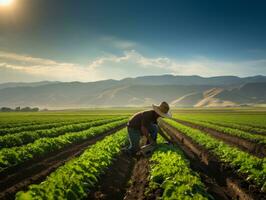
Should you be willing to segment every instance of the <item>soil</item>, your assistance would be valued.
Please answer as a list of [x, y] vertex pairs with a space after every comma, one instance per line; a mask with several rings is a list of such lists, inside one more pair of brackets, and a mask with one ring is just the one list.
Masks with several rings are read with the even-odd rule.
[[60, 166], [71, 159], [79, 155], [89, 146], [94, 144], [98, 141], [102, 139], [106, 136], [112, 134], [125, 126], [126, 125], [122, 125], [104, 133], [96, 136], [80, 143], [72, 144], [58, 151], [48, 154], [43, 157], [37, 158], [27, 162], [23, 164], [9, 169], [5, 171], [0, 174], [0, 199], [14, 199], [16, 192], [18, 191], [27, 189], [27, 186], [31, 184], [37, 184], [43, 181], [50, 173], [54, 171]]
[[[206, 158], [200, 160], [200, 156], [204, 157], [204, 155], [208, 154], [202, 149], [201, 149], [202, 154], [201, 155], [199, 151], [197, 156], [192, 150], [191, 152], [192, 144], [186, 142], [187, 146], [183, 144], [184, 140], [183, 138], [182, 142], [176, 138], [174, 134], [170, 133], [169, 132], [169, 128], [167, 131], [170, 136], [174, 142], [184, 153], [186, 157], [187, 158], [188, 158], [190, 162], [190, 166], [192, 170], [197, 172], [200, 176], [202, 181], [206, 187], [208, 193], [212, 195], [216, 200], [229, 200], [232, 198], [228, 195], [228, 191], [224, 185], [219, 185], [215, 179], [214, 179], [212, 174], [215, 173], [213, 170], [211, 171], [203, 164], [203, 160], [206, 161]], [[216, 165], [216, 159], [215, 162], [212, 162], [212, 165]], [[211, 162], [207, 162], [207, 164], [211, 164]], [[162, 125], [166, 130], [167, 128]]]
[[132, 175], [130, 181], [130, 185], [127, 190], [125, 195], [124, 200], [144, 200], [145, 198], [145, 189], [148, 185], [149, 167], [149, 158], [143, 157], [141, 157], [136, 163], [134, 167]]
[[228, 134], [222, 133], [216, 130], [198, 125], [193, 123], [177, 119], [176, 120], [177, 122], [189, 127], [200, 130], [204, 132], [205, 132], [211, 136], [224, 141], [226, 143], [230, 145], [238, 148], [255, 156], [260, 158], [264, 158], [266, 155], [266, 148], [264, 145], [258, 144], [254, 142], [235, 136], [230, 135]]
[[133, 159], [133, 157], [128, 155], [124, 152], [122, 152], [117, 158], [114, 162], [111, 167], [107, 169], [106, 173], [100, 178], [99, 183], [89, 194], [88, 199], [103, 200], [118, 200], [123, 199], [124, 195], [125, 194], [128, 181], [129, 180], [135, 163], [135, 159]]
[[[258, 132], [255, 130], [249, 130], [248, 132], [258, 135], [266, 136], [264, 135], [266, 135], [266, 131], [264, 128], [265, 131], [263, 132]], [[233, 128], [233, 129], [235, 128], [229, 125], [223, 125], [224, 127]], [[251, 127], [256, 128], [262, 128], [257, 126], [252, 126], [248, 125]], [[209, 122], [215, 125], [218, 125], [214, 122]], [[240, 125], [242, 124], [237, 124]], [[245, 131], [244, 129], [243, 131]]]
[[[241, 177], [228, 165], [224, 163], [219, 162], [215, 156], [213, 155], [203, 147], [199, 145], [194, 142], [188, 137], [184, 135], [178, 131], [173, 127], [163, 122], [160, 125], [169, 135], [177, 145], [181, 147], [185, 154], [190, 160], [192, 169], [201, 172], [202, 180], [208, 187], [209, 191], [212, 195], [218, 199], [226, 199], [229, 195], [232, 199], [247, 200], [264, 199], [266, 194], [260, 192], [259, 188], [254, 187], [246, 182], [245, 179], [247, 177]], [[213, 183], [211, 182], [214, 181], [218, 184], [208, 186], [209, 183]], [[204, 177], [205, 175], [211, 179], [207, 180]], [[220, 190], [223, 193], [216, 193]]]
[[[258, 192], [257, 188], [250, 189], [251, 187], [237, 175], [234, 172], [230, 167], [219, 162], [215, 156], [214, 156], [204, 148], [196, 144], [188, 137], [179, 132], [172, 127], [164, 123], [159, 124], [168, 134], [173, 142], [181, 148], [191, 163], [191, 167], [194, 171], [198, 172], [209, 193], [217, 200], [227, 200], [231, 199], [248, 200], [263, 199], [264, 195]], [[113, 163], [111, 167], [107, 169], [105, 174], [100, 177], [99, 183], [90, 193], [88, 199], [105, 200], [117, 200], [121, 199], [128, 200], [155, 200], [164, 192], [160, 190], [153, 191], [153, 194], [146, 196], [145, 191], [148, 185], [149, 169], [149, 158], [145, 157], [141, 157], [135, 159], [122, 152]], [[37, 184], [44, 180], [48, 175], [66, 162], [74, 157], [80, 155], [89, 146], [109, 135], [122, 128], [124, 125], [98, 136], [78, 144], [74, 144], [58, 151], [41, 158], [37, 158], [29, 162], [11, 169], [5, 173], [0, 173], [0, 199], [13, 199], [16, 192], [20, 190], [26, 189], [28, 185], [35, 183]]]

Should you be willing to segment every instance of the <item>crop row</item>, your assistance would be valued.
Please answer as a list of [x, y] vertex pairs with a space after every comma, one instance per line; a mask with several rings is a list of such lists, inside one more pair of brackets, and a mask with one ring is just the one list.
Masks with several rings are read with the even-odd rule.
[[203, 121], [201, 122], [205, 122], [213, 124], [220, 126], [228, 127], [230, 128], [237, 129], [251, 133], [265, 134], [266, 137], [266, 129], [255, 127], [253, 127], [248, 125], [240, 124], [229, 122], [222, 122], [218, 121], [220, 122], [213, 121], [215, 122], [211, 121]]
[[12, 134], [10, 134], [0, 137], [0, 149], [3, 148], [7, 148], [11, 147], [24, 145], [33, 142], [38, 139], [46, 137], [54, 137], [67, 133], [80, 131], [85, 130], [94, 126], [98, 126], [107, 123], [123, 119], [124, 118], [118, 117], [111, 119], [94, 120], [96, 121], [82, 123], [78, 124], [73, 124], [60, 127], [56, 127], [51, 129], [32, 131], [33, 132], [23, 132]]
[[16, 113], [5, 114], [2, 116], [0, 116], [0, 132], [4, 129], [12, 129], [18, 127], [24, 127], [38, 125], [50, 124], [54, 123], [71, 122], [85, 121], [87, 120], [101, 118], [111, 118], [117, 116], [127, 116], [125, 115], [116, 115], [108, 113], [102, 114], [85, 114], [77, 113], [74, 115], [72, 114], [70, 115], [66, 113], [55, 112], [57, 113], [47, 114], [43, 113], [35, 114], [26, 114], [16, 115]]
[[52, 118], [52, 119], [48, 117], [40, 119], [36, 119], [30, 118], [26, 120], [21, 120], [20, 121], [18, 117], [13, 117], [15, 118], [5, 120], [1, 120], [0, 123], [0, 130], [5, 129], [12, 129], [14, 127], [23, 127], [35, 125], [39, 125], [47, 123], [50, 123], [51, 121], [55, 123], [59, 123], [65, 121], [72, 121], [76, 119], [70, 119], [62, 117], [58, 118]]
[[202, 146], [211, 152], [218, 157], [218, 159], [222, 161], [227, 163], [235, 169], [236, 169], [239, 175], [245, 175], [248, 181], [255, 184], [257, 187], [261, 187], [264, 192], [266, 188], [266, 159], [260, 159], [256, 157], [242, 151], [236, 148], [230, 146], [202, 132], [196, 129], [191, 128], [178, 123], [172, 120], [166, 119], [165, 121], [169, 124], [176, 128], [177, 130], [191, 138], [195, 142]]
[[52, 122], [40, 124], [36, 124], [23, 126], [14, 127], [14, 126], [11, 128], [0, 129], [0, 135], [4, 135], [13, 133], [17, 133], [25, 131], [32, 131], [44, 129], [49, 129], [66, 125], [78, 123], [82, 123], [92, 121], [98, 119], [96, 118], [90, 118], [92, 119], [80, 120], [65, 121], [57, 122]]
[[229, 134], [230, 135], [239, 137], [250, 141], [255, 142], [259, 144], [266, 144], [266, 137], [262, 135], [258, 135], [250, 133], [240, 130], [233, 128], [226, 127], [218, 125], [211, 123], [200, 121], [193, 120], [189, 120], [189, 122], [208, 128], [210, 128], [216, 130], [225, 134]]
[[230, 114], [226, 113], [220, 113], [214, 112], [216, 113], [212, 113], [208, 112], [210, 113], [195, 113], [191, 114], [186, 113], [186, 114], [183, 113], [182, 115], [178, 114], [174, 115], [174, 117], [184, 120], [206, 121], [217, 122], [223, 122], [247, 126], [255, 128], [258, 128], [266, 130], [265, 119], [266, 121], [265, 115], [252, 112], [249, 112], [245, 114], [243, 113], [233, 113], [231, 112]]
[[32, 125], [41, 124], [41, 122], [37, 122], [33, 121], [30, 122], [26, 121], [22, 122], [12, 121], [13, 122], [9, 121], [5, 122], [7, 121], [3, 122], [1, 122], [0, 127], [0, 129], [6, 129], [14, 127], [18, 127]]
[[93, 127], [87, 130], [82, 131], [75, 133], [68, 133], [52, 138], [43, 138], [39, 139], [34, 142], [20, 147], [6, 148], [0, 150], [0, 172], [10, 167], [15, 166], [36, 157], [42, 156], [46, 154], [60, 149], [69, 145], [73, 143], [84, 141], [96, 135], [103, 133], [116, 127], [126, 123], [127, 119], [124, 119], [110, 123], [97, 127]]
[[110, 166], [114, 159], [119, 153], [122, 147], [126, 142], [126, 133], [125, 129], [124, 129], [112, 135], [107, 137], [89, 148], [80, 156], [66, 163], [64, 166], [60, 167], [54, 172], [47, 177], [45, 181], [38, 185], [31, 185], [28, 191], [24, 192], [20, 192], [16, 194], [16, 199], [20, 200], [43, 199], [54, 199], [56, 195], [56, 199], [81, 199], [85, 198], [98, 181], [100, 175]]
[[205, 187], [200, 178], [198, 174], [190, 169], [189, 162], [185, 157], [180, 149], [166, 144], [159, 144], [157, 148], [154, 152], [150, 160], [150, 171], [149, 184], [148, 188], [147, 193], [153, 193], [157, 190], [163, 190], [163, 195], [159, 198], [166, 199], [195, 199], [199, 200], [208, 199], [214, 199], [206, 192]]

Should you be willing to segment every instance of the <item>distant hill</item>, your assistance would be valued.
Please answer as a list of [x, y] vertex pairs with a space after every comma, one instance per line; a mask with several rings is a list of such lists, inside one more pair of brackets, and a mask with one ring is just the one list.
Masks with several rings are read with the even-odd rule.
[[202, 92], [198, 92], [186, 95], [172, 102], [173, 105], [180, 107], [222, 107], [245, 106], [260, 104], [266, 104], [266, 82], [261, 82], [259, 83], [247, 83], [243, 85], [236, 88], [231, 89], [217, 88], [213, 88], [209, 90]]
[[26, 83], [20, 82], [16, 82], [4, 83], [0, 84], [0, 89], [15, 87], [33, 87], [45, 85], [57, 83], [59, 82], [46, 81], [42, 81], [40, 82]]
[[266, 84], [265, 82], [263, 83], [248, 83], [241, 86], [240, 87], [229, 90], [225, 90], [216, 95], [216, 97], [222, 100], [226, 100], [229, 99], [234, 102], [236, 102], [242, 104], [262, 103], [262, 104], [266, 102]]
[[262, 104], [266, 103], [266, 76], [258, 76], [241, 78], [233, 76], [226, 76], [206, 78], [198, 76], [180, 76], [164, 75], [162, 76], [151, 76], [132, 78], [127, 78], [119, 81], [115, 80], [108, 80], [84, 83], [80, 82], [49, 82], [27, 83], [14, 83], [0, 84], [0, 107], [33, 106], [44, 108], [94, 107], [109, 106], [145, 106], [165, 100], [177, 107], [220, 107], [246, 105]]
[[207, 77], [209, 78], [198, 76], [182, 76], [166, 75], [162, 75], [160, 76], [146, 76], [134, 78], [128, 78], [121, 80], [121, 83], [125, 84], [129, 84], [150, 85], [201, 85], [222, 86], [238, 85], [242, 84], [256, 82], [266, 82], [266, 76], [257, 76], [241, 78], [236, 76], [227, 76]]

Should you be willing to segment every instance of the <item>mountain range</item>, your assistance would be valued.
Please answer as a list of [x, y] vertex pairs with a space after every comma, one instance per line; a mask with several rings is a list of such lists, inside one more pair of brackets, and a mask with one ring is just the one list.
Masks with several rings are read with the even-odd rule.
[[146, 76], [134, 78], [128, 78], [120, 80], [107, 80], [92, 82], [52, 82], [48, 81], [29, 83], [6, 83], [0, 84], [0, 107], [35, 106], [42, 108], [68, 108], [91, 107], [144, 106], [163, 101], [169, 102], [172, 106], [181, 107], [223, 107], [246, 106], [251, 106], [261, 104], [266, 104], [266, 76], [257, 76], [240, 78], [235, 76], [223, 76], [213, 77], [187, 76], [162, 75], [160, 76]]

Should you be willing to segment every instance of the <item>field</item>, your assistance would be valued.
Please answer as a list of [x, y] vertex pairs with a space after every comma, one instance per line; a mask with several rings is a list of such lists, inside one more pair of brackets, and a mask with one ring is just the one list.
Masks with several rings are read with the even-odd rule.
[[173, 111], [173, 119], [159, 119], [159, 126], [168, 138], [159, 137], [156, 148], [150, 156], [131, 157], [123, 150], [128, 143], [126, 123], [131, 115], [141, 109], [110, 109], [53, 111], [30, 113], [0, 113], [0, 199], [17, 199], [21, 200], [36, 199], [108, 199], [145, 199], [149, 200], [156, 199], [220, 199], [224, 200], [235, 199], [245, 200], [266, 199], [266, 111], [262, 109], [225, 109], [221, 110], [207, 109], [186, 109]]

